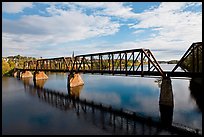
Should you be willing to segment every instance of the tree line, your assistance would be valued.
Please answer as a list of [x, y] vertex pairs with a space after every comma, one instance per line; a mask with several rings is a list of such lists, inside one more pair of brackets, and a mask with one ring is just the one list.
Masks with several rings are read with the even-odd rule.
[[23, 68], [24, 62], [27, 61], [31, 60], [35, 60], [37, 59], [33, 57], [29, 57], [17, 55], [15, 56], [2, 57], [2, 76], [11, 76], [13, 72], [14, 68], [18, 67], [19, 68]]

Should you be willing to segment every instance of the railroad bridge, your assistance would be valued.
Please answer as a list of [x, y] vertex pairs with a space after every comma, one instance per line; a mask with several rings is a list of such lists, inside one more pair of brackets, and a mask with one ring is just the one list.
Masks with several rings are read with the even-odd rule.
[[[63, 57], [44, 59], [33, 60], [24, 62], [24, 68], [16, 68], [17, 71], [23, 72], [27, 71], [42, 72], [50, 71], [51, 72], [68, 72], [72, 78], [75, 74], [80, 73], [103, 74], [119, 75], [130, 76], [160, 76], [164, 78], [169, 77], [202, 77], [202, 42], [198, 42], [192, 44], [183, 56], [178, 63], [173, 69], [172, 71], [163, 71], [156, 59], [152, 53], [149, 49], [135, 49], [118, 51], [98, 53], [82, 55], [78, 55], [74, 57]], [[187, 65], [190, 65], [192, 69], [187, 71], [183, 69], [183, 65], [185, 61], [190, 59], [191, 64]], [[176, 71], [179, 66], [185, 71], [181, 72]], [[46, 77], [41, 77], [39, 79], [48, 78]], [[33, 78], [37, 80], [36, 76]], [[21, 77], [24, 75], [18, 75]]]
[[[78, 55], [74, 57], [63, 57], [44, 59], [34, 60], [24, 62], [24, 66], [23, 69], [17, 68], [16, 74], [19, 78], [28, 77], [33, 77], [34, 83], [35, 85], [36, 80], [43, 79], [47, 79], [48, 77], [44, 72], [50, 71], [51, 72], [68, 72], [67, 85], [68, 89], [85, 84], [80, 76], [80, 73], [85, 73], [107, 75], [107, 74], [112, 75], [137, 76], [158, 76], [162, 77], [161, 96], [161, 104], [173, 106], [173, 96], [171, 86], [171, 82], [170, 77], [181, 77], [202, 78], [202, 42], [197, 42], [193, 43], [185, 53], [176, 66], [170, 71], [163, 71], [156, 59], [152, 53], [149, 49], [135, 49], [118, 51], [98, 53], [82, 55]], [[185, 71], [181, 72], [176, 71], [179, 66]], [[32, 71], [34, 72], [34, 77], [31, 72]], [[188, 72], [186, 69], [183, 68], [188, 68]]]
[[[174, 105], [172, 88], [171, 81], [171, 77], [181, 77], [202, 78], [202, 42], [197, 42], [192, 44], [172, 70], [173, 71], [163, 71], [156, 59], [152, 53], [149, 49], [135, 49], [118, 51], [98, 53], [82, 55], [78, 55], [74, 57], [62, 57], [45, 59], [41, 59], [29, 61], [24, 62], [24, 68], [16, 68], [16, 72], [14, 73], [18, 78], [33, 77], [34, 85], [36, 87], [39, 79], [46, 79], [49, 77], [43, 72], [68, 72], [67, 83], [68, 95], [71, 96], [71, 92], [73, 89], [73, 87], [78, 87], [84, 84], [83, 80], [80, 76], [80, 73], [84, 73], [105, 75], [109, 75], [138, 76], [158, 76], [162, 78], [159, 101], [160, 112], [164, 114], [160, 116], [162, 123], [170, 129], [172, 128], [172, 121], [173, 109]], [[184, 71], [177, 71], [179, 66]], [[188, 70], [185, 69], [188, 68]]]

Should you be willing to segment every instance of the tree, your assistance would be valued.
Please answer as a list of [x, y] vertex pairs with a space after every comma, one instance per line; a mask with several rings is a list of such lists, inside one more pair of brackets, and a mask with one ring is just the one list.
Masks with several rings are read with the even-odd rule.
[[2, 75], [4, 75], [9, 72], [11, 68], [10, 67], [9, 63], [8, 63], [2, 59]]
[[13, 61], [9, 60], [8, 63], [10, 67], [10, 69], [14, 69], [15, 67], [15, 63]]
[[19, 59], [22, 57], [19, 55], [17, 55], [16, 58]]
[[[197, 54], [195, 53], [193, 57], [193, 53], [193, 49], [190, 55], [182, 62], [181, 67], [189, 71], [189, 72], [193, 72], [195, 69], [196, 73], [198, 69], [198, 72], [202, 72], [202, 46], [200, 50], [197, 49], [199, 51], [195, 51], [197, 50], [195, 49], [194, 53], [195, 52], [199, 53]], [[194, 62], [193, 60], [194, 57]], [[198, 67], [200, 68], [197, 68]]]

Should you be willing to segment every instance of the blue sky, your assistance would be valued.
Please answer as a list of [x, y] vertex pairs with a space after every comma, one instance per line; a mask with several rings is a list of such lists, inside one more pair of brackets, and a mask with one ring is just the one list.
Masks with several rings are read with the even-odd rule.
[[145, 48], [150, 49], [158, 60], [180, 59], [185, 52], [192, 43], [202, 41], [202, 2], [121, 2], [52, 2], [3, 2], [2, 7], [2, 56], [9, 56], [18, 55], [48, 58], [66, 56], [71, 56], [74, 50], [75, 55], [118, 50]]

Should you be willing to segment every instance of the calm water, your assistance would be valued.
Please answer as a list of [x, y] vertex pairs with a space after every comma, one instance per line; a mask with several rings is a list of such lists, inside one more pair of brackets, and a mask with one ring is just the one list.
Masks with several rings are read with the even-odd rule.
[[[71, 109], [67, 111], [63, 111], [39, 99], [35, 92], [29, 91], [25, 89], [23, 80], [19, 80], [11, 77], [2, 77], [2, 133], [5, 134], [113, 134], [93, 124], [87, 115], [77, 115], [74, 109]], [[159, 104], [160, 88], [158, 82], [155, 82], [160, 78], [132, 77], [101, 75], [80, 74], [84, 81], [84, 85], [78, 94], [81, 99], [85, 99], [96, 102], [110, 105], [116, 108], [124, 108], [136, 112], [141, 115], [150, 116], [156, 119], [160, 118]], [[194, 128], [202, 129], [202, 112], [193, 95], [189, 87], [190, 79], [172, 79], [172, 87], [174, 98], [173, 119], [173, 123], [179, 123]], [[67, 87], [67, 73], [47, 73], [48, 77], [44, 84], [44, 88], [52, 89], [68, 94]], [[171, 65], [162, 65], [164, 70], [171, 70], [173, 66]], [[28, 81], [32, 86], [33, 84], [32, 78]]]

